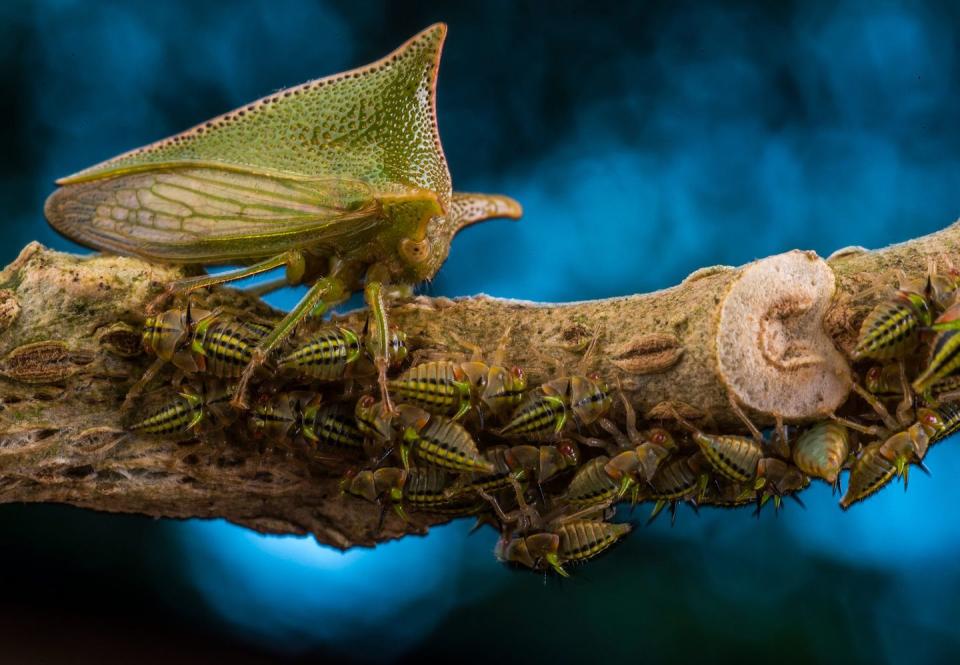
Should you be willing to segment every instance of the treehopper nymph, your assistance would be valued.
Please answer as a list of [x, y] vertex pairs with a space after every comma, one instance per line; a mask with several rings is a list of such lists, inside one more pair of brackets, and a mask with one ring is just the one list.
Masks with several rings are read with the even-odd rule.
[[[166, 263], [204, 265], [240, 264], [246, 267], [220, 274], [193, 277], [170, 284], [162, 299], [284, 267], [286, 284], [310, 284], [307, 294], [258, 345], [241, 385], [306, 315], [321, 313], [363, 287], [375, 324], [379, 377], [387, 408], [386, 379], [389, 339], [384, 299], [410, 293], [414, 284], [433, 278], [447, 256], [452, 238], [463, 226], [494, 217], [520, 217], [520, 204], [505, 196], [454, 193], [437, 130], [435, 102], [437, 69], [447, 26], [438, 23], [421, 32], [384, 59], [367, 66], [281, 91], [172, 137], [119, 156], [62, 179], [44, 207], [47, 219], [60, 233], [94, 248]], [[235, 401], [242, 403], [245, 390], [239, 389]]]

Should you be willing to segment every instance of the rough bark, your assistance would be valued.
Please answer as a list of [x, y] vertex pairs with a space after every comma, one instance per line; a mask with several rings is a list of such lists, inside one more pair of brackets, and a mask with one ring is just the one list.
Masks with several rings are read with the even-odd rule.
[[[341, 497], [337, 477], [304, 456], [277, 451], [264, 457], [253, 446], [229, 443], [221, 449], [197, 441], [181, 443], [128, 435], [119, 407], [128, 389], [151, 361], [139, 349], [139, 329], [147, 303], [169, 282], [183, 275], [176, 269], [113, 256], [81, 257], [50, 251], [34, 242], [0, 276], [0, 502], [59, 502], [106, 511], [142, 513], [159, 517], [221, 517], [262, 532], [312, 534], [320, 541], [340, 548], [372, 544], [420, 528], [390, 516], [378, 533], [379, 508], [361, 500]], [[392, 309], [391, 316], [410, 336], [416, 359], [467, 353], [466, 342], [492, 353], [501, 345], [507, 363], [524, 367], [534, 385], [561, 372], [595, 373], [622, 390], [641, 415], [651, 420], [669, 415], [668, 401], [686, 417], [701, 418], [705, 428], [728, 431], [743, 429], [730, 405], [731, 395], [760, 424], [771, 424], [778, 415], [794, 422], [810, 422], [830, 414], [847, 400], [852, 373], [845, 357], [871, 304], [902, 275], [921, 278], [934, 264], [941, 270], [960, 263], [960, 223], [941, 232], [878, 251], [845, 249], [824, 260], [809, 252], [789, 252], [737, 268], [715, 267], [697, 271], [676, 287], [654, 293], [597, 301], [552, 305], [477, 297], [454, 300], [421, 297]], [[235, 290], [220, 289], [202, 297], [202, 303], [246, 309], [268, 318], [278, 315], [260, 302]], [[360, 328], [365, 314], [357, 311], [343, 317]]]

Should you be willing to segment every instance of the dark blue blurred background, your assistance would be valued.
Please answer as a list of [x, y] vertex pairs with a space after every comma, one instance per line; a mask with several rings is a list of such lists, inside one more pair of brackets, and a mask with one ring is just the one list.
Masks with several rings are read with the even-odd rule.
[[[613, 296], [667, 287], [704, 264], [737, 264], [800, 246], [826, 254], [848, 244], [880, 246], [942, 228], [960, 213], [960, 6], [951, 2], [876, 2], [584, 3], [489, 1], [481, 3], [291, 2], [282, 1], [121, 3], [51, 0], [1, 5], [0, 188], [7, 228], [0, 258], [6, 264], [29, 239], [76, 251], [47, 227], [40, 212], [54, 178], [180, 130], [275, 90], [372, 61], [435, 20], [451, 24], [440, 79], [439, 108], [442, 137], [457, 189], [509, 192], [527, 207], [522, 223], [493, 222], [464, 232], [429, 292], [449, 296], [486, 292], [498, 296], [561, 301]], [[263, 662], [447, 656], [466, 660], [745, 661], [943, 662], [960, 652], [960, 520], [956, 516], [960, 454], [953, 440], [931, 453], [932, 479], [916, 474], [906, 495], [896, 487], [844, 514], [822, 484], [806, 493], [807, 508], [753, 521], [747, 512], [682, 511], [674, 529], [664, 519], [563, 583], [500, 569], [490, 554], [496, 536], [487, 530], [467, 538], [468, 523], [458, 523], [372, 551], [335, 552], [304, 539], [262, 537], [224, 523], [155, 521], [51, 506], [2, 506], [0, 641], [8, 663], [44, 658], [77, 662]]]

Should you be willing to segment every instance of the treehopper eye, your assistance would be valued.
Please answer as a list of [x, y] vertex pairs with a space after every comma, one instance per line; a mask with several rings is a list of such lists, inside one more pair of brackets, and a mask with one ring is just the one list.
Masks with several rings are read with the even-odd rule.
[[385, 408], [390, 408], [385, 379], [389, 353], [383, 295], [434, 277], [448, 253], [453, 236], [465, 225], [495, 217], [519, 218], [520, 204], [506, 196], [453, 193], [436, 123], [436, 77], [447, 26], [435, 23], [381, 60], [356, 70], [315, 80], [264, 98], [164, 140], [124, 154], [57, 181], [60, 186], [48, 199], [44, 211], [53, 228], [76, 241], [96, 249], [167, 263], [201, 265], [240, 264], [246, 267], [221, 274], [185, 279], [169, 285], [164, 297], [232, 281], [284, 267], [287, 283], [312, 285], [302, 300], [260, 343], [237, 391], [234, 402], [241, 404], [250, 375], [306, 315], [343, 301], [363, 287], [379, 330], [377, 360]]

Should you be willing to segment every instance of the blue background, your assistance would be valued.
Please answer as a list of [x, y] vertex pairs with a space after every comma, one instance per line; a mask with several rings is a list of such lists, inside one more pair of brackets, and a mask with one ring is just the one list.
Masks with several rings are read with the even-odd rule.
[[[489, 222], [457, 237], [447, 264], [426, 292], [452, 296], [486, 292], [497, 296], [560, 301], [615, 296], [667, 287], [700, 266], [741, 263], [797, 247], [828, 254], [843, 245], [881, 246], [937, 230], [960, 213], [960, 50], [960, 10], [955, 3], [827, 2], [633, 3], [427, 3], [245, 1], [226, 4], [188, 2], [134, 3], [51, 0], [0, 6], [0, 118], [0, 195], [6, 217], [0, 259], [6, 264], [28, 240], [81, 251], [47, 227], [40, 211], [55, 178], [180, 130], [283, 87], [372, 61], [435, 20], [451, 24], [440, 76], [440, 130], [457, 189], [511, 193], [527, 208], [522, 223]], [[207, 662], [217, 656], [237, 663], [449, 656], [470, 660], [619, 660], [937, 662], [960, 651], [960, 521], [956, 517], [960, 455], [953, 440], [930, 453], [931, 479], [916, 473], [906, 494], [895, 487], [843, 514], [823, 484], [805, 493], [806, 512], [791, 505], [779, 518], [750, 519], [749, 511], [681, 511], [675, 528], [662, 519], [565, 582], [504, 570], [492, 560], [493, 532], [468, 535], [469, 523], [457, 523], [371, 551], [335, 552], [306, 539], [265, 537], [219, 522], [175, 522], [103, 515], [57, 506], [2, 506], [0, 633], [6, 652], [94, 662]], [[273, 302], [289, 307], [296, 295], [287, 292]]]

